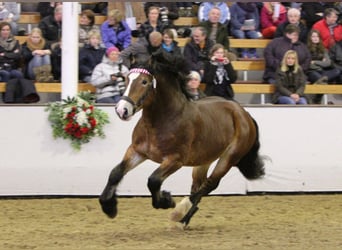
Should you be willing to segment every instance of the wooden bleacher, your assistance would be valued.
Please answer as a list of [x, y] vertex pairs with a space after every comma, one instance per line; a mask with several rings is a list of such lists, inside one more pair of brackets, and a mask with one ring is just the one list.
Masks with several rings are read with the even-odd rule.
[[[30, 33], [32, 29], [32, 25], [38, 25], [41, 19], [40, 14], [37, 12], [26, 12], [21, 14], [19, 19], [17, 23], [19, 24], [23, 24], [27, 25], [27, 32]], [[95, 15], [95, 24], [97, 25], [101, 25], [105, 20], [106, 22], [107, 17], [102, 15]]]
[[[41, 18], [39, 13], [37, 12], [26, 12], [21, 14], [19, 19], [17, 23], [20, 24], [37, 24], [40, 22]], [[100, 15], [95, 15], [95, 24], [99, 25], [106, 21], [107, 17], [108, 16]]]

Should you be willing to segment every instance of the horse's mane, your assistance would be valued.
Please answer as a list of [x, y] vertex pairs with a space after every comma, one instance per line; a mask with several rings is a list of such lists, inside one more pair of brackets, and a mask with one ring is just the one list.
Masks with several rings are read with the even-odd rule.
[[[182, 92], [186, 97], [188, 99], [190, 99], [190, 95], [186, 89], [190, 71], [185, 59], [182, 55], [178, 56], [167, 53], [160, 50], [154, 53], [153, 53], [151, 58], [150, 65], [150, 70], [153, 75], [162, 74], [165, 76], [171, 76], [166, 79], [175, 79], [180, 88]], [[170, 84], [175, 84], [171, 82]]]

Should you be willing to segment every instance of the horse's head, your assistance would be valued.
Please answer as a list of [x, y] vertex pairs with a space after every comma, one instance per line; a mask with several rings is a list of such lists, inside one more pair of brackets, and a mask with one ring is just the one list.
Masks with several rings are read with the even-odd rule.
[[143, 104], [145, 100], [156, 86], [156, 81], [152, 74], [147, 70], [143, 68], [134, 68], [130, 70], [130, 71], [127, 77], [128, 83], [126, 90], [121, 99], [118, 103], [116, 107], [116, 112], [122, 120], [129, 120], [135, 113], [141, 109]]

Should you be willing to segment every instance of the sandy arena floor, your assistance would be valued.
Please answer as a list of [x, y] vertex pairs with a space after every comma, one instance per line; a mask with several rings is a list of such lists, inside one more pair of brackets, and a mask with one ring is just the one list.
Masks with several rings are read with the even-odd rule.
[[[195, 215], [190, 223], [188, 230], [184, 231], [173, 229], [168, 219], [171, 210], [157, 210], [152, 208], [150, 198], [119, 198], [119, 215], [114, 219], [109, 219], [102, 213], [97, 198], [25, 199], [0, 199], [1, 212], [0, 219], [1, 230], [0, 249], [121, 249], [236, 249], [342, 249], [342, 194], [328, 194], [326, 195], [287, 195], [243, 196], [217, 196], [205, 197], [200, 204], [200, 209]], [[183, 197], [176, 197], [177, 202]]]

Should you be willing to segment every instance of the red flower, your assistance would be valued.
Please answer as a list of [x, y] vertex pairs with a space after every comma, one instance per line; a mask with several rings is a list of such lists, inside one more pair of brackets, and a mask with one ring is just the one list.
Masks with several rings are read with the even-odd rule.
[[94, 128], [96, 126], [97, 122], [95, 118], [91, 117], [90, 119], [89, 117], [89, 123], [90, 123], [92, 128]]
[[82, 127], [80, 130], [82, 134], [87, 134], [89, 131], [90, 130], [86, 127]]

